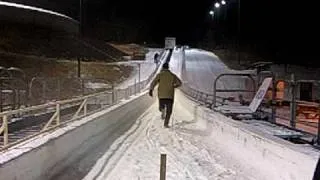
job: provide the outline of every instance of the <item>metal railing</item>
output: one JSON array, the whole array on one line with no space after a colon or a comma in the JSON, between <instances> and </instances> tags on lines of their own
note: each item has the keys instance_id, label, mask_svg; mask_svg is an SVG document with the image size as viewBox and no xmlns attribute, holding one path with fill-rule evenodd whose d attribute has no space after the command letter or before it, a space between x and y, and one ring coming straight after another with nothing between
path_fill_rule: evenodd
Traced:
<instances>
[{"instance_id":1,"label":"metal railing","mask_svg":"<svg viewBox=\"0 0 320 180\"><path fill-rule=\"evenodd\" d=\"M248 73L249 74L241 73L225 73L218 75L216 79L214 80L213 91L213 106L216 107L216 97L217 92L244 92L255 93L256 91L255 81L252 76L252 74ZM254 90L240 89L217 89L217 83L220 78L225 76L243 76L247 77L252 81L253 89Z\"/></svg>"},{"instance_id":2,"label":"metal railing","mask_svg":"<svg viewBox=\"0 0 320 180\"><path fill-rule=\"evenodd\" d=\"M0 130L0 134L2 134L3 140L2 147L7 147L10 145L16 144L25 140L52 129L59 127L63 123L61 122L66 122L85 116L89 113L104 107L102 103L96 104L98 102L93 100L105 96L113 96L113 92L105 92L97 93L82 97L75 98L70 100L58 101L36 106L29 107L0 113L0 118L2 121ZM38 132L26 137L24 136L19 140L15 142L9 142L9 132L15 135L14 132L10 132L10 123L15 121L10 121L14 115L18 115L24 120L28 119L27 117L34 113L35 111L37 115L44 114L52 115L51 116L48 122L44 119L40 119L42 123L38 124ZM76 112L72 113L71 116L66 117L62 120L61 111L71 106L77 108ZM88 105L101 105L100 108L91 108L91 112L88 112ZM111 105L116 102L104 102L105 105ZM105 98L108 100L113 98ZM52 113L52 108L53 109L53 116Z\"/></svg>"},{"instance_id":3,"label":"metal railing","mask_svg":"<svg viewBox=\"0 0 320 180\"><path fill-rule=\"evenodd\" d=\"M52 102L46 104L24 108L0 113L0 120L2 120L0 131L0 136L2 133L3 142L2 146L5 148L18 143L47 131L57 128L66 123L74 120L88 115L107 107L109 107L120 102L120 100L124 99L128 99L130 96L138 94L146 85L148 80L135 84L123 89L117 89L115 88L111 91L107 91L93 94L68 100ZM26 135L19 140L14 142L9 142L10 136L10 123L15 121L10 121L14 116L18 116L24 120L28 119L27 117L34 113L39 114L50 114L51 116L49 120L42 119L43 122L38 124L37 132L29 136ZM62 116L62 111L65 111L72 106L73 108L72 112L68 112L66 115ZM12 135L15 136L15 132L12 132ZM140 85L140 89L136 88Z\"/></svg>"},{"instance_id":4,"label":"metal railing","mask_svg":"<svg viewBox=\"0 0 320 180\"><path fill-rule=\"evenodd\" d=\"M213 99L214 95L213 93L204 92L190 86L187 82L183 82L183 85L181 89L183 93L187 95L190 98L196 101L202 105L204 105L210 108L214 107L213 106L214 98ZM216 96L216 102L222 104L223 104L225 99L224 97Z\"/></svg>"},{"instance_id":5,"label":"metal railing","mask_svg":"<svg viewBox=\"0 0 320 180\"><path fill-rule=\"evenodd\" d=\"M297 96L299 91L298 90L299 84L304 83L310 83L314 85L320 85L320 81L316 80L296 80L293 74L290 80L280 80L285 83L286 89L283 93L284 93L282 101L289 103L289 107L285 106L280 106L279 109L275 115L277 119L276 123L283 125L296 130L305 132L316 136L317 137L315 142L319 145L320 143L320 103L316 103L298 100ZM304 116L308 116L309 113L313 115L311 119L300 117L300 113ZM304 110L299 110L298 107L306 107L306 115L302 112L300 112ZM308 110L311 106L312 110ZM275 87L277 83L274 83ZM276 89L276 87L273 88Z\"/></svg>"},{"instance_id":6,"label":"metal railing","mask_svg":"<svg viewBox=\"0 0 320 180\"><path fill-rule=\"evenodd\" d=\"M120 102L120 100L127 99L132 95L136 95L146 89L158 71L160 64L158 64L156 70L145 80L131 85L125 88L116 88L114 87L110 90L105 91L71 99L52 102L40 105L28 107L10 111L2 112L0 114L0 151L29 139L43 133L60 127L71 121L78 119L116 104ZM16 138L17 134L22 134L17 131L16 133L13 129L19 129L13 125L18 120L14 119L17 115L21 121L33 119L32 120L36 119L37 123L33 124L31 133L24 134L20 137ZM163 53L162 59L166 58L167 53ZM21 127L25 129L30 127Z\"/></svg>"}]
</instances>

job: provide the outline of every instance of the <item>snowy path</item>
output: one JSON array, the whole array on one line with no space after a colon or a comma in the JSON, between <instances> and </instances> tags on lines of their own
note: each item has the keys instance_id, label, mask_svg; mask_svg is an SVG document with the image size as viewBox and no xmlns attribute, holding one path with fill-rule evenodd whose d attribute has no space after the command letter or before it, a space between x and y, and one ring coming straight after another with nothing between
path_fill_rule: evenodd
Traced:
<instances>
[{"instance_id":1,"label":"snowy path","mask_svg":"<svg viewBox=\"0 0 320 180\"><path fill-rule=\"evenodd\" d=\"M118 180L150 180L159 179L160 156L161 152L167 154L167 180L217 180L222 179L231 180L249 180L253 179L262 180L260 173L256 168L236 160L229 154L225 152L223 145L218 145L212 136L212 120L209 114L215 112L209 112L202 114L198 114L197 105L193 102L187 99L178 91L175 101L173 113L171 120L171 129L163 129L163 122L158 111L158 103L153 104L136 122L132 128L116 140L105 154L97 161L95 165L83 180L103 180L107 179ZM170 63L170 69L180 77L182 65L181 60L182 55L180 50L173 53Z\"/></svg>"},{"instance_id":2,"label":"snowy path","mask_svg":"<svg viewBox=\"0 0 320 180\"><path fill-rule=\"evenodd\" d=\"M161 153L166 153L168 158L167 167L167 179L170 180L216 180L220 179L233 180L262 179L257 177L259 172L248 165L244 165L234 160L218 146L214 142L211 136L211 124L205 114L200 115L184 108L183 107L187 100L183 98L178 97L174 107L174 113L172 119L173 127L169 129L163 129L163 123L160 119L160 115L157 110L157 103L154 104L136 123L127 133L119 138L112 146L117 146L123 144L112 157L109 161L106 162L112 152L112 147L97 163L85 179L93 179L102 180L106 179L119 180L139 180L137 179L150 180L159 179L159 162ZM187 103L194 103L188 101Z\"/></svg>"},{"instance_id":3,"label":"snowy path","mask_svg":"<svg viewBox=\"0 0 320 180\"><path fill-rule=\"evenodd\" d=\"M125 88L136 83L138 83L139 79L139 73L138 64L141 64L140 69L140 80L143 81L147 79L156 69L157 66L156 65L154 62L154 55L155 53L159 53L160 55L161 49L149 49L149 51L146 55L146 60L142 61L135 61L125 62L129 65L134 67L134 69L129 78L117 86L120 88ZM122 63L117 63L120 64Z\"/></svg>"}]
</instances>

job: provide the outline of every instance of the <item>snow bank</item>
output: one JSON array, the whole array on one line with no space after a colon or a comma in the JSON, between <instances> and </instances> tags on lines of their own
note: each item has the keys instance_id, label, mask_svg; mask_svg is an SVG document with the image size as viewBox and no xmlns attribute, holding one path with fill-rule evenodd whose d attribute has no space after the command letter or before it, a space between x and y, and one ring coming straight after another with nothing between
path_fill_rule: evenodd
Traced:
<instances>
[{"instance_id":1,"label":"snow bank","mask_svg":"<svg viewBox=\"0 0 320 180\"><path fill-rule=\"evenodd\" d=\"M96 163L84 179L85 180L95 179L99 180L110 179L126 180L129 179L159 179L159 161L161 152L167 154L167 180L173 180L197 179L201 180L224 179L245 180L249 179L254 180L298 180L311 179L319 152L309 146L292 144L288 142L260 131L260 125L257 129L254 124L246 124L234 121L228 118L196 104L185 97L181 92L177 91L177 94L170 126L171 124L171 129L164 129L158 112L156 103L136 121L135 125L123 135L118 138Z\"/></svg>"},{"instance_id":2,"label":"snow bank","mask_svg":"<svg viewBox=\"0 0 320 180\"><path fill-rule=\"evenodd\" d=\"M204 117L210 123L212 128L210 137L212 142L217 146L223 148L225 152L230 154L234 160L240 161L248 165L259 169L259 171L266 177L263 179L288 180L305 180L312 179L312 177L319 154L319 151L308 145L304 145L294 144L272 135L261 130L261 126L257 126L254 124L247 124L233 120L215 112L210 111L203 107L198 107L197 111L198 117ZM194 106L191 101L187 103L182 103L185 107L190 109Z\"/></svg>"}]
</instances>

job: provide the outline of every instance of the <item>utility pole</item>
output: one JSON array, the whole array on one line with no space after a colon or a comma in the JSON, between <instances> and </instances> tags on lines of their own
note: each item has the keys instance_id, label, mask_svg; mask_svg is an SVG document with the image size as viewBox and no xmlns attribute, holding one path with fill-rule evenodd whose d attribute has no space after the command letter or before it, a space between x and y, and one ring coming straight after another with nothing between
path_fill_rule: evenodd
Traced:
<instances>
[{"instance_id":1,"label":"utility pole","mask_svg":"<svg viewBox=\"0 0 320 180\"><path fill-rule=\"evenodd\" d=\"M238 28L238 39L237 37L238 41L237 44L238 48L237 46L238 51L237 54L238 64L241 65L241 53L240 55L241 51L240 53L241 49L241 44L240 46L241 42L240 43L241 35L241 25L240 27L241 19L241 14L240 10L241 6L241 0L238 0L238 24L237 22Z\"/></svg>"},{"instance_id":2,"label":"utility pole","mask_svg":"<svg viewBox=\"0 0 320 180\"><path fill-rule=\"evenodd\" d=\"M80 38L82 38L83 32L83 25L82 6L83 0L79 0L79 30ZM82 77L81 76L81 58L82 57L78 56L77 61L77 66L78 78Z\"/></svg>"}]
</instances>

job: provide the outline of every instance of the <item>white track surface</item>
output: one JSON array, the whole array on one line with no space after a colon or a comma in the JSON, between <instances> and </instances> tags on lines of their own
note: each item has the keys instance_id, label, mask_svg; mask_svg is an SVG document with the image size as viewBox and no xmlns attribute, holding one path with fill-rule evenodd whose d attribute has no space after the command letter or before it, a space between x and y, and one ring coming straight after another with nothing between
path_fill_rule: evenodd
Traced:
<instances>
[{"instance_id":1,"label":"white track surface","mask_svg":"<svg viewBox=\"0 0 320 180\"><path fill-rule=\"evenodd\" d=\"M237 161L224 151L222 146L211 137L210 123L203 119L199 119L195 120L193 114L183 108L178 99L175 105L172 119L174 124L172 128L168 129L164 129L159 113L157 113L157 104L153 105L137 122L142 124L139 127L135 126L113 144L116 148L121 142L122 146L117 152L108 162L105 162L113 148L100 159L85 179L89 180L93 179L102 180L108 179L117 180L150 180L159 179L160 156L161 152L167 154L167 180L179 180L196 179L203 180L228 179L239 180L256 179L258 180L263 179L258 170L251 166L243 164L239 161Z\"/></svg>"},{"instance_id":2,"label":"white track surface","mask_svg":"<svg viewBox=\"0 0 320 180\"><path fill-rule=\"evenodd\" d=\"M159 179L159 173L160 153L167 153L167 179L170 180L199 180L214 180L223 179L230 180L273 179L261 173L258 169L232 157L219 142L216 142L214 137L212 137L212 125L206 117L200 118L191 111L184 108L186 103L192 104L192 101L187 101L179 92L175 101L173 113L171 120L171 129L163 129L163 123L158 112L156 103L137 120L136 124L125 134L118 138L107 152L99 159L91 170L84 179L89 180L95 179L100 180L104 180L108 179L113 180L152 180ZM174 52L170 63L170 67L178 76L180 67L180 52ZM113 148L122 145L115 154L113 153ZM110 153L114 155L110 158Z\"/></svg>"},{"instance_id":3,"label":"white track surface","mask_svg":"<svg viewBox=\"0 0 320 180\"><path fill-rule=\"evenodd\" d=\"M143 81L147 79L155 70L157 66L156 65L154 62L154 54L157 53L159 54L161 50L162 49L149 49L149 51L146 55L146 59L145 60L137 61L132 61L116 63L117 64L126 64L134 67L134 69L132 73L129 78L122 83L117 87L121 88L125 88L136 83L138 83L139 79L139 75L138 64L141 64L140 69L140 80Z\"/></svg>"}]
</instances>

